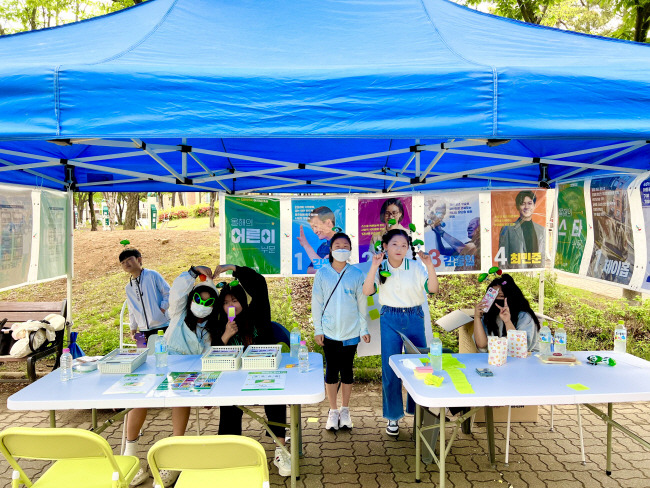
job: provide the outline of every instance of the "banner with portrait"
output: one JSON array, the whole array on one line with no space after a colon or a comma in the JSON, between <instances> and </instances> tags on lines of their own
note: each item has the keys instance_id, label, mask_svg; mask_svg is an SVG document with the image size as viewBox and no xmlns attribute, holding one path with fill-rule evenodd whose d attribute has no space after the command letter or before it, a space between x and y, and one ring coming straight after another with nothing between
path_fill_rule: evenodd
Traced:
<instances>
[{"instance_id":1,"label":"banner with portrait","mask_svg":"<svg viewBox=\"0 0 650 488\"><path fill-rule=\"evenodd\" d=\"M271 198L254 198L225 196L225 244L227 262L250 267L263 274L280 274L281 270L280 233L280 200Z\"/></svg>"},{"instance_id":2,"label":"banner with portrait","mask_svg":"<svg viewBox=\"0 0 650 488\"><path fill-rule=\"evenodd\" d=\"M627 285L631 279L635 261L629 203L627 189L636 176L630 175L619 175L610 177L592 179L590 193L592 208L592 216L594 236L594 247L586 275L599 279Z\"/></svg>"},{"instance_id":3,"label":"banner with portrait","mask_svg":"<svg viewBox=\"0 0 650 488\"><path fill-rule=\"evenodd\" d=\"M556 248L555 269L577 274L579 273L585 247L587 235L587 219L584 195L584 181L570 183L558 185L557 207L558 211L557 244Z\"/></svg>"},{"instance_id":4,"label":"banner with portrait","mask_svg":"<svg viewBox=\"0 0 650 488\"><path fill-rule=\"evenodd\" d=\"M646 259L645 274L641 287L646 290L650 290L650 245L647 244L650 242L650 179L646 179L641 185L640 190L642 210L645 231L646 243L646 251L647 255Z\"/></svg>"},{"instance_id":5,"label":"banner with portrait","mask_svg":"<svg viewBox=\"0 0 650 488\"><path fill-rule=\"evenodd\" d=\"M492 256L493 264L503 269L534 269L543 268L545 264L546 208L546 189L532 189L519 191L491 191L492 211Z\"/></svg>"},{"instance_id":6,"label":"banner with portrait","mask_svg":"<svg viewBox=\"0 0 650 488\"><path fill-rule=\"evenodd\" d=\"M329 262L329 246L331 238L336 232L337 228L345 232L345 221L346 203L345 199L293 199L291 203L292 221L291 235L292 263L292 274L314 274L324 264Z\"/></svg>"},{"instance_id":7,"label":"banner with portrait","mask_svg":"<svg viewBox=\"0 0 650 488\"><path fill-rule=\"evenodd\" d=\"M409 233L408 227L412 220L412 204L411 197L400 197L365 199L358 199L358 229L359 263L370 261L374 250L374 244L381 239L386 232L394 228L402 229Z\"/></svg>"},{"instance_id":8,"label":"banner with portrait","mask_svg":"<svg viewBox=\"0 0 650 488\"><path fill-rule=\"evenodd\" d=\"M40 195L40 226L39 253L37 279L42 280L66 275L66 254L68 234L66 225L68 208L68 199L66 195L46 191L42 191Z\"/></svg>"},{"instance_id":9,"label":"banner with portrait","mask_svg":"<svg viewBox=\"0 0 650 488\"><path fill-rule=\"evenodd\" d=\"M424 236L425 248L431 255L436 271L441 272L466 271L477 271L481 269L481 263L479 198L478 193L446 193L442 194L424 194Z\"/></svg>"},{"instance_id":10,"label":"banner with portrait","mask_svg":"<svg viewBox=\"0 0 650 488\"><path fill-rule=\"evenodd\" d=\"M32 190L19 190L3 187L0 193L0 289L28 282L32 243L32 227L33 223L32 210Z\"/></svg>"}]
</instances>

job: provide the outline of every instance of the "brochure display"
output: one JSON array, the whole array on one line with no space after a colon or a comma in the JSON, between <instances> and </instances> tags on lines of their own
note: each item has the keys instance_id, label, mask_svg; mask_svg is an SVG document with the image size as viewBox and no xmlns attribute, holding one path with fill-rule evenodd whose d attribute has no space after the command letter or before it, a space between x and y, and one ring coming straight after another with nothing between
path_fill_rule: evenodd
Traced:
<instances>
[{"instance_id":1,"label":"brochure display","mask_svg":"<svg viewBox=\"0 0 650 488\"><path fill-rule=\"evenodd\" d=\"M247 348L242 357L242 363L241 368L247 370L274 370L278 368L281 360L281 345L252 345Z\"/></svg>"},{"instance_id":2,"label":"brochure display","mask_svg":"<svg viewBox=\"0 0 650 488\"><path fill-rule=\"evenodd\" d=\"M243 351L243 346L239 345L240 346L214 346L202 355L202 371L215 371L238 370L241 366L241 358Z\"/></svg>"},{"instance_id":3,"label":"brochure display","mask_svg":"<svg viewBox=\"0 0 650 488\"><path fill-rule=\"evenodd\" d=\"M184 393L182 392L197 393L208 393L217 381L220 376L221 372L170 372L156 389L157 393L161 392Z\"/></svg>"},{"instance_id":4,"label":"brochure display","mask_svg":"<svg viewBox=\"0 0 650 488\"><path fill-rule=\"evenodd\" d=\"M126 374L108 389L103 394L121 394L125 393L132 394L146 394L159 385L165 378L165 374Z\"/></svg>"},{"instance_id":5,"label":"brochure display","mask_svg":"<svg viewBox=\"0 0 650 488\"><path fill-rule=\"evenodd\" d=\"M287 371L280 371L269 373L259 372L249 372L241 391L281 390L283 390L285 386Z\"/></svg>"},{"instance_id":6,"label":"brochure display","mask_svg":"<svg viewBox=\"0 0 650 488\"><path fill-rule=\"evenodd\" d=\"M127 348L121 349L117 348L98 362L98 368L101 373L118 374L125 374L132 373L146 361L148 349L144 348Z\"/></svg>"}]
</instances>

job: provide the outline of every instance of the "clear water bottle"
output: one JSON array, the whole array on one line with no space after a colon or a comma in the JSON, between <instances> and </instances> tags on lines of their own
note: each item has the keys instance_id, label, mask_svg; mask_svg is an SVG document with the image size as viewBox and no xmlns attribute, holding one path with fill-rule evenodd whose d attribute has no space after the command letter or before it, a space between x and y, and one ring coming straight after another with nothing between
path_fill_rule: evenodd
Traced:
<instances>
[{"instance_id":1,"label":"clear water bottle","mask_svg":"<svg viewBox=\"0 0 650 488\"><path fill-rule=\"evenodd\" d=\"M298 359L298 350L300 345L301 339L301 328L297 325L291 330L290 337L290 356L293 360Z\"/></svg>"},{"instance_id":2,"label":"clear water bottle","mask_svg":"<svg viewBox=\"0 0 650 488\"><path fill-rule=\"evenodd\" d=\"M309 353L308 349L306 345L306 341L301 341L298 349L298 353L299 367L300 373L307 373L309 370Z\"/></svg>"},{"instance_id":3,"label":"clear water bottle","mask_svg":"<svg viewBox=\"0 0 650 488\"><path fill-rule=\"evenodd\" d=\"M623 320L619 320L617 325L615 329L614 344L614 352L626 353L627 333L626 328Z\"/></svg>"},{"instance_id":4,"label":"clear water bottle","mask_svg":"<svg viewBox=\"0 0 650 488\"><path fill-rule=\"evenodd\" d=\"M545 355L551 355L551 345L553 341L552 334L547 321L543 321L543 325L539 332L539 350L540 354Z\"/></svg>"},{"instance_id":5,"label":"clear water bottle","mask_svg":"<svg viewBox=\"0 0 650 488\"><path fill-rule=\"evenodd\" d=\"M563 324L559 323L555 334L554 351L556 353L566 354L567 349L567 334Z\"/></svg>"},{"instance_id":6,"label":"clear water bottle","mask_svg":"<svg viewBox=\"0 0 650 488\"><path fill-rule=\"evenodd\" d=\"M439 333L435 332L432 340L430 344L429 353L429 357L431 366L434 372L438 371L442 371L442 343L439 337Z\"/></svg>"},{"instance_id":7,"label":"clear water bottle","mask_svg":"<svg viewBox=\"0 0 650 488\"><path fill-rule=\"evenodd\" d=\"M155 350L156 368L162 368L167 367L168 361L168 351L166 341L164 337L164 331L160 330L156 338L155 345Z\"/></svg>"},{"instance_id":8,"label":"clear water bottle","mask_svg":"<svg viewBox=\"0 0 650 488\"><path fill-rule=\"evenodd\" d=\"M69 348L64 348L62 354L60 358L60 380L63 382L69 381L73 376L73 372L72 367L73 363L73 359L71 354Z\"/></svg>"}]
</instances>

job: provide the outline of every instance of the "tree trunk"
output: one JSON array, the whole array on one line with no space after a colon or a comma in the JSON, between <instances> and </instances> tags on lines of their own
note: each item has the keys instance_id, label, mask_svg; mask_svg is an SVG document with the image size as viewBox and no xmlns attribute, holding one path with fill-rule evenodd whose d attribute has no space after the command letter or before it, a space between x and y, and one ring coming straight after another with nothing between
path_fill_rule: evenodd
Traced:
<instances>
[{"instance_id":1,"label":"tree trunk","mask_svg":"<svg viewBox=\"0 0 650 488\"><path fill-rule=\"evenodd\" d=\"M176 192L172 192L171 195L171 207L175 207Z\"/></svg>"},{"instance_id":2,"label":"tree trunk","mask_svg":"<svg viewBox=\"0 0 650 488\"><path fill-rule=\"evenodd\" d=\"M126 199L126 215L124 221L124 230L134 230L136 227L137 216L138 212L141 193L128 193Z\"/></svg>"},{"instance_id":3,"label":"tree trunk","mask_svg":"<svg viewBox=\"0 0 650 488\"><path fill-rule=\"evenodd\" d=\"M93 192L89 192L88 195L89 210L90 214L91 224L91 231L97 231L97 221L94 209Z\"/></svg>"},{"instance_id":4,"label":"tree trunk","mask_svg":"<svg viewBox=\"0 0 650 488\"><path fill-rule=\"evenodd\" d=\"M185 204L183 198L183 194L182 192L178 192L179 202L180 206L184 206Z\"/></svg>"},{"instance_id":5,"label":"tree trunk","mask_svg":"<svg viewBox=\"0 0 650 488\"><path fill-rule=\"evenodd\" d=\"M210 205L209 212L209 227L212 228L216 227L215 220L215 207L217 192L210 192L210 196L209 205Z\"/></svg>"},{"instance_id":6,"label":"tree trunk","mask_svg":"<svg viewBox=\"0 0 650 488\"><path fill-rule=\"evenodd\" d=\"M116 209L117 219L118 225L124 225L123 217L124 209L124 203L125 199L123 194L122 193L118 193L118 195L116 199Z\"/></svg>"},{"instance_id":7,"label":"tree trunk","mask_svg":"<svg viewBox=\"0 0 650 488\"><path fill-rule=\"evenodd\" d=\"M109 225L111 231L115 230L116 212L116 208L117 192L102 192L107 204L109 212Z\"/></svg>"},{"instance_id":8,"label":"tree trunk","mask_svg":"<svg viewBox=\"0 0 650 488\"><path fill-rule=\"evenodd\" d=\"M164 210L164 200L162 192L158 192L157 195L158 204L160 211Z\"/></svg>"}]
</instances>

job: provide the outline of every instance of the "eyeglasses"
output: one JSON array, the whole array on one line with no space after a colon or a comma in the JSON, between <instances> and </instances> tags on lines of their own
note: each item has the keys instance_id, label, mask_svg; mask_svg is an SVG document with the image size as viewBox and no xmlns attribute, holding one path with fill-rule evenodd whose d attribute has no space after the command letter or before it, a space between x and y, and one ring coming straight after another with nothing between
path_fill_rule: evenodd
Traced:
<instances>
[{"instance_id":1,"label":"eyeglasses","mask_svg":"<svg viewBox=\"0 0 650 488\"><path fill-rule=\"evenodd\" d=\"M215 298L213 297L209 297L209 298L205 300L201 299L201 297L200 293L196 292L195 292L193 296L193 299L194 303L208 307L209 307L213 306L215 302Z\"/></svg>"},{"instance_id":2,"label":"eyeglasses","mask_svg":"<svg viewBox=\"0 0 650 488\"><path fill-rule=\"evenodd\" d=\"M401 213L398 209L398 211L392 211L394 212L386 211L384 212L384 216L389 217L397 217L402 214Z\"/></svg>"}]
</instances>

